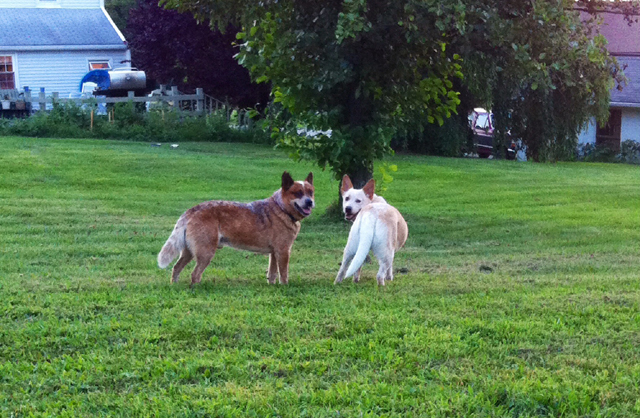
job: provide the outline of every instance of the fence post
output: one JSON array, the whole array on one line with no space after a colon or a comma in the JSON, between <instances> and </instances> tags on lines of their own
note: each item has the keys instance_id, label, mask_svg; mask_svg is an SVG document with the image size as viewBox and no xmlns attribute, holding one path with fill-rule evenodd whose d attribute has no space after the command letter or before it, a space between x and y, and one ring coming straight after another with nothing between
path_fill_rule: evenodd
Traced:
<instances>
[{"instance_id":1,"label":"fence post","mask_svg":"<svg viewBox=\"0 0 640 418\"><path fill-rule=\"evenodd\" d=\"M171 96L176 96L179 94L177 86L171 86ZM174 108L180 109L179 102L173 100L171 106L176 107Z\"/></svg>"},{"instance_id":2,"label":"fence post","mask_svg":"<svg viewBox=\"0 0 640 418\"><path fill-rule=\"evenodd\" d=\"M204 113L204 93L202 88L197 88L196 91L197 99L196 106L196 110L198 114L200 114Z\"/></svg>"},{"instance_id":3,"label":"fence post","mask_svg":"<svg viewBox=\"0 0 640 418\"><path fill-rule=\"evenodd\" d=\"M128 91L128 97L129 99L133 99L135 96L135 92L133 91Z\"/></svg>"},{"instance_id":4,"label":"fence post","mask_svg":"<svg viewBox=\"0 0 640 418\"><path fill-rule=\"evenodd\" d=\"M53 103L58 103L59 99L59 92L53 92L52 94L53 102L52 100L52 105L53 107Z\"/></svg>"},{"instance_id":5,"label":"fence post","mask_svg":"<svg viewBox=\"0 0 640 418\"><path fill-rule=\"evenodd\" d=\"M25 109L28 110L29 114L32 110L32 106L31 99L32 101L31 91L27 89L26 88L24 92L25 104Z\"/></svg>"},{"instance_id":6,"label":"fence post","mask_svg":"<svg viewBox=\"0 0 640 418\"><path fill-rule=\"evenodd\" d=\"M39 105L40 111L46 111L46 99L45 88L41 88L40 90L39 97Z\"/></svg>"}]
</instances>

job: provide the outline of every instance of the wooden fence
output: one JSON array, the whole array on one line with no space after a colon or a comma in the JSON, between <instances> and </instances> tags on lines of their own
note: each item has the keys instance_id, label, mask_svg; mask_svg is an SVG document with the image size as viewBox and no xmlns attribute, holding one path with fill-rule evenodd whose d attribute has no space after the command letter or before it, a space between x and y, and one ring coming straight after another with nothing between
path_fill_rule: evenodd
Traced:
<instances>
[{"instance_id":1,"label":"wooden fence","mask_svg":"<svg viewBox=\"0 0 640 418\"><path fill-rule=\"evenodd\" d=\"M44 92L34 93L27 91L21 93L16 90L0 90L0 98L4 98L3 103L3 110L16 111L27 115L34 112L50 110L54 103L74 103L79 106L86 104L111 104L132 102L137 103L145 103L146 110L161 109L169 109L194 114L200 114L223 113L228 121L232 121L240 127L251 127L251 121L248 110L235 108L215 98L205 94L201 88L196 89L196 94L182 94L174 85L169 91L162 86L159 93L154 89L155 94L147 96L135 96L135 92L129 91L126 97L107 97L103 96L91 97L61 97L56 91L48 95ZM5 103L11 103L10 107L5 109Z\"/></svg>"},{"instance_id":2,"label":"wooden fence","mask_svg":"<svg viewBox=\"0 0 640 418\"><path fill-rule=\"evenodd\" d=\"M208 100L202 89L197 89L196 94L173 94L145 96L135 96L134 91L129 91L127 97L107 97L101 96L86 98L88 97L60 97L58 92L54 92L48 97L45 92L40 92L36 97L29 91L24 93L24 103L38 104L38 110L45 110L48 104L73 102L79 105L88 103L109 104L133 102L134 103L165 103L170 107L176 107L182 110L191 111L197 113L211 112L213 109L206 109L205 104ZM225 104L220 105L216 103L221 109ZM16 102L20 101L17 98Z\"/></svg>"}]
</instances>

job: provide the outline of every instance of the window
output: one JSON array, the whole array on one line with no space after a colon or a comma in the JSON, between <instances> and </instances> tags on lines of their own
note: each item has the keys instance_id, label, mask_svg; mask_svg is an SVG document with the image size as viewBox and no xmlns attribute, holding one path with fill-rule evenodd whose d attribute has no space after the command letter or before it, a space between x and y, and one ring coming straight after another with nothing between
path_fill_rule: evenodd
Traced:
<instances>
[{"instance_id":1,"label":"window","mask_svg":"<svg viewBox=\"0 0 640 418\"><path fill-rule=\"evenodd\" d=\"M622 113L620 109L611 109L609 118L605 125L598 124L596 131L596 146L605 146L615 151L619 151L620 147L621 133L621 117Z\"/></svg>"},{"instance_id":2,"label":"window","mask_svg":"<svg viewBox=\"0 0 640 418\"><path fill-rule=\"evenodd\" d=\"M489 129L490 125L489 115L485 113L483 114L479 114L477 119L476 122L476 128L485 129Z\"/></svg>"},{"instance_id":3,"label":"window","mask_svg":"<svg viewBox=\"0 0 640 418\"><path fill-rule=\"evenodd\" d=\"M13 56L0 56L0 89L15 89L15 75L13 67Z\"/></svg>"},{"instance_id":4,"label":"window","mask_svg":"<svg viewBox=\"0 0 640 418\"><path fill-rule=\"evenodd\" d=\"M94 70L103 69L107 70L112 69L108 60L90 60L89 63L89 71Z\"/></svg>"}]
</instances>

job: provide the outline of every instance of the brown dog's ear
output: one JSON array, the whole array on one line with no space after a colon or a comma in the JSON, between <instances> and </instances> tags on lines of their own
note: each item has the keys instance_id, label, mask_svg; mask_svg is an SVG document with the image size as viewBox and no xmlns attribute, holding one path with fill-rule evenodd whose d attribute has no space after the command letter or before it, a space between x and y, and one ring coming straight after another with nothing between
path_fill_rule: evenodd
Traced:
<instances>
[{"instance_id":1,"label":"brown dog's ear","mask_svg":"<svg viewBox=\"0 0 640 418\"><path fill-rule=\"evenodd\" d=\"M311 171L305 180L307 182L311 184L312 186L313 184L313 174Z\"/></svg>"},{"instance_id":2,"label":"brown dog's ear","mask_svg":"<svg viewBox=\"0 0 640 418\"><path fill-rule=\"evenodd\" d=\"M286 171L282 174L282 189L283 191L287 191L294 183L294 181L290 174Z\"/></svg>"},{"instance_id":3,"label":"brown dog's ear","mask_svg":"<svg viewBox=\"0 0 640 418\"><path fill-rule=\"evenodd\" d=\"M375 190L375 181L374 179L370 179L365 185L363 188L364 193L366 194L368 198L372 200Z\"/></svg>"},{"instance_id":4,"label":"brown dog's ear","mask_svg":"<svg viewBox=\"0 0 640 418\"><path fill-rule=\"evenodd\" d=\"M353 188L353 185L348 175L344 175L342 179L341 194L343 194L347 191Z\"/></svg>"}]
</instances>

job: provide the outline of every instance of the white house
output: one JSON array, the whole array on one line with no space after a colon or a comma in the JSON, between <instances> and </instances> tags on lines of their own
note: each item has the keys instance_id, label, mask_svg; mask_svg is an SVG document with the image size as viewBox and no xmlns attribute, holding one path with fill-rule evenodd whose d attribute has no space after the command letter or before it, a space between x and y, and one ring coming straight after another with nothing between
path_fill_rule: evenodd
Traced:
<instances>
[{"instance_id":1,"label":"white house","mask_svg":"<svg viewBox=\"0 0 640 418\"><path fill-rule=\"evenodd\" d=\"M80 81L87 72L93 69L111 69L121 67L130 67L130 52L122 34L115 25L104 8L104 0L0 0L0 89L14 89L23 90L26 86L34 93L45 87L47 93L59 92L61 97L80 90Z\"/></svg>"},{"instance_id":2,"label":"white house","mask_svg":"<svg viewBox=\"0 0 640 418\"><path fill-rule=\"evenodd\" d=\"M611 91L610 108L610 118L606 125L602 126L596 125L595 118L579 136L579 144L591 143L598 145L607 145L614 149L620 149L620 141L631 140L640 142L640 23L636 21L630 22L626 21L623 15L609 12L600 12L604 22L601 27L601 33L608 41L607 49L613 54L624 68L625 75L628 79L628 83L619 90L615 88Z\"/></svg>"}]
</instances>

